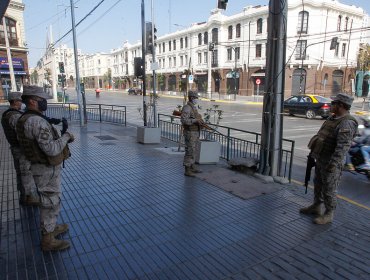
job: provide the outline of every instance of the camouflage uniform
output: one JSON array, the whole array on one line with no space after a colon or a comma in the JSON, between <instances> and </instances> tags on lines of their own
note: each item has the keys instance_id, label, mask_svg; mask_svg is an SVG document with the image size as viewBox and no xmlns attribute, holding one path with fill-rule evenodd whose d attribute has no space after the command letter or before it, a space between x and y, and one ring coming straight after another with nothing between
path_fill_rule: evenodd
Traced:
<instances>
[{"instance_id":1,"label":"camouflage uniform","mask_svg":"<svg viewBox=\"0 0 370 280\"><path fill-rule=\"evenodd\" d=\"M54 165L41 160L37 160L37 157L29 155L27 145L24 140L35 142L39 148L38 153L42 153L40 156L46 158L55 157L62 154L70 138L68 132L61 137L59 137L57 130L44 118L35 113L35 115L28 111L20 118L20 119L17 126L18 135L21 145L23 144L26 155L31 162L31 169L41 200L40 214L41 228L44 233L48 233L53 232L56 225L58 215L60 211L61 189L61 162ZM21 119L30 114L33 114L27 118L25 122Z\"/></svg>"},{"instance_id":2,"label":"camouflage uniform","mask_svg":"<svg viewBox=\"0 0 370 280\"><path fill-rule=\"evenodd\" d=\"M352 140L356 134L358 123L352 116L347 115L340 118L329 117L327 121L324 122L317 135L317 139L322 139L322 144L316 143L315 147L312 147L312 155L316 160L314 184L314 203L319 204L323 202L327 210L332 211L336 208L337 200L336 195L342 169L346 154L350 147Z\"/></svg>"},{"instance_id":3,"label":"camouflage uniform","mask_svg":"<svg viewBox=\"0 0 370 280\"><path fill-rule=\"evenodd\" d=\"M196 145L199 140L200 132L200 128L199 124L195 124L196 120L201 118L201 117L197 110L196 106L193 103L189 102L182 108L181 118L181 122L183 126L183 131L185 142L185 154L183 164L186 167L191 167L195 162L195 157Z\"/></svg>"},{"instance_id":4,"label":"camouflage uniform","mask_svg":"<svg viewBox=\"0 0 370 280\"><path fill-rule=\"evenodd\" d=\"M17 139L16 130L16 125L18 120L22 113L22 112L16 109L11 108L3 113L2 118L2 125L7 139L9 143L14 162L14 166L16 173L17 188L20 193L20 199L21 203L27 202L26 198L34 195L36 189L30 168L30 163L22 152L21 148ZM9 100L20 100L20 93L11 93Z\"/></svg>"}]
</instances>

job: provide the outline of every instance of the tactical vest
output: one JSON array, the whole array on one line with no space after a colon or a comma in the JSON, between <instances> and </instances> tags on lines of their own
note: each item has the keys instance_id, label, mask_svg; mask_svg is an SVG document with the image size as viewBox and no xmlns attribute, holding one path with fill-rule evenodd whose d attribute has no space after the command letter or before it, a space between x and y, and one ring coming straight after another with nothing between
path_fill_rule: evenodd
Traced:
<instances>
[{"instance_id":1,"label":"tactical vest","mask_svg":"<svg viewBox=\"0 0 370 280\"><path fill-rule=\"evenodd\" d=\"M1 122L3 127L6 138L9 143L11 147L19 147L19 142L17 138L16 130L11 127L9 122L11 117L16 114L22 114L20 111L12 108L10 108L3 113Z\"/></svg>"},{"instance_id":2,"label":"tactical vest","mask_svg":"<svg viewBox=\"0 0 370 280\"><path fill-rule=\"evenodd\" d=\"M191 109L191 113L190 118L195 120L196 119L201 119L201 117L199 113L194 109L193 105L190 105L188 102L187 106L190 106L192 110ZM185 131L186 130L195 131L199 131L200 129L199 125L197 124L193 124L191 125L183 125Z\"/></svg>"},{"instance_id":3,"label":"tactical vest","mask_svg":"<svg viewBox=\"0 0 370 280\"><path fill-rule=\"evenodd\" d=\"M18 121L16 129L18 136L19 143L22 148L27 159L33 163L37 163L54 166L61 164L64 160L70 157L70 152L67 144L61 153L55 156L49 156L44 153L39 146L36 140L27 138L24 131L24 126L29 117L36 115L46 120L48 120L45 117L37 112L32 111L28 111L22 115ZM56 129L50 124L53 137L54 140L56 140L60 137Z\"/></svg>"},{"instance_id":4,"label":"tactical vest","mask_svg":"<svg viewBox=\"0 0 370 280\"><path fill-rule=\"evenodd\" d=\"M353 120L357 125L357 120L349 114L341 118L331 120L331 119L324 122L317 135L312 138L308 146L311 150L312 154L317 157L325 158L329 157L334 153L337 143L337 139L336 128L342 121L347 120Z\"/></svg>"}]
</instances>

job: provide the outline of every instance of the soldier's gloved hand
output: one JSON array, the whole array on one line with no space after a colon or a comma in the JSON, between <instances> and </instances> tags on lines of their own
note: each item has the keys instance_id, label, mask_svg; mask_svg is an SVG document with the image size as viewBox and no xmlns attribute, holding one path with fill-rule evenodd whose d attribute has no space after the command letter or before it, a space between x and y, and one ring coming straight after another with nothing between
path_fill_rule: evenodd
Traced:
<instances>
[{"instance_id":1,"label":"soldier's gloved hand","mask_svg":"<svg viewBox=\"0 0 370 280\"><path fill-rule=\"evenodd\" d=\"M67 134L69 137L68 143L72 143L75 139L74 135L72 133L68 132L64 133Z\"/></svg>"},{"instance_id":2,"label":"soldier's gloved hand","mask_svg":"<svg viewBox=\"0 0 370 280\"><path fill-rule=\"evenodd\" d=\"M50 118L49 121L50 125L51 124L57 125L60 124L62 120L57 118Z\"/></svg>"},{"instance_id":3,"label":"soldier's gloved hand","mask_svg":"<svg viewBox=\"0 0 370 280\"><path fill-rule=\"evenodd\" d=\"M62 118L62 128L61 133L62 135L67 132L68 126L68 122L66 118Z\"/></svg>"}]
</instances>

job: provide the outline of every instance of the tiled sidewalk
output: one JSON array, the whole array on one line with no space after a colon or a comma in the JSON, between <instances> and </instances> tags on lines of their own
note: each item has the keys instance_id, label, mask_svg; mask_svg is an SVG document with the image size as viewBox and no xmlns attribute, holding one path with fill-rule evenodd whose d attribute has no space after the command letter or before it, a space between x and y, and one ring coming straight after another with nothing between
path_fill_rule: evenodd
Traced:
<instances>
[{"instance_id":1,"label":"tiled sidewalk","mask_svg":"<svg viewBox=\"0 0 370 280\"><path fill-rule=\"evenodd\" d=\"M243 200L204 181L183 176L182 155L170 155L154 149L161 145L143 145L136 143L135 128L90 123L87 128L71 127L77 139L71 146L72 154L63 171L63 200L60 221L70 224L70 232L63 237L72 241L72 246L69 250L53 253L40 252L39 216L37 208L19 207L15 184L15 174L9 149L2 132L1 134L0 167L1 219L0 266L0 279L230 279L370 279L370 212L341 201L334 224L323 226L312 225L310 217L298 214L299 207L308 204L312 195L303 196L303 189L290 186L270 194L247 200ZM248 176L244 184L248 188Z\"/></svg>"}]
</instances>

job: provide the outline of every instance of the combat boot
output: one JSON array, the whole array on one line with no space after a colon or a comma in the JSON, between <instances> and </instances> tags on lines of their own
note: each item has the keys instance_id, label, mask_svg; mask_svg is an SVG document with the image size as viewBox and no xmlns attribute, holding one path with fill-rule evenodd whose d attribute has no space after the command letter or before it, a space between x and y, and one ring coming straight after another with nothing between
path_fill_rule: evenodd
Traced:
<instances>
[{"instance_id":1,"label":"combat boot","mask_svg":"<svg viewBox=\"0 0 370 280\"><path fill-rule=\"evenodd\" d=\"M184 175L187 176L191 177L195 177L195 174L192 172L191 167L186 166L185 168L185 172Z\"/></svg>"},{"instance_id":2,"label":"combat boot","mask_svg":"<svg viewBox=\"0 0 370 280\"><path fill-rule=\"evenodd\" d=\"M201 169L200 171L194 164L192 166L191 164L191 168L190 166L192 172L195 173L202 173Z\"/></svg>"},{"instance_id":3,"label":"combat boot","mask_svg":"<svg viewBox=\"0 0 370 280\"><path fill-rule=\"evenodd\" d=\"M310 215L320 215L321 213L320 208L321 204L315 203L307 207L302 208L298 211L300 211L300 213Z\"/></svg>"},{"instance_id":4,"label":"combat boot","mask_svg":"<svg viewBox=\"0 0 370 280\"><path fill-rule=\"evenodd\" d=\"M54 236L55 238L58 234L59 235L68 231L69 229L69 228L68 224L58 224L60 225L56 225L54 231L52 233Z\"/></svg>"},{"instance_id":5,"label":"combat boot","mask_svg":"<svg viewBox=\"0 0 370 280\"><path fill-rule=\"evenodd\" d=\"M40 198L35 196L29 195L27 195L26 198L24 205L29 206L39 206L41 205L40 200Z\"/></svg>"},{"instance_id":6,"label":"combat boot","mask_svg":"<svg viewBox=\"0 0 370 280\"><path fill-rule=\"evenodd\" d=\"M334 212L332 210L328 210L322 215L321 215L313 220L314 223L317 224L323 225L329 223L331 223L333 220L333 216Z\"/></svg>"},{"instance_id":7,"label":"combat boot","mask_svg":"<svg viewBox=\"0 0 370 280\"><path fill-rule=\"evenodd\" d=\"M42 236L41 245L41 249L44 251L57 251L66 249L70 247L70 245L69 241L56 239L53 232L51 233L43 234Z\"/></svg>"}]
</instances>

